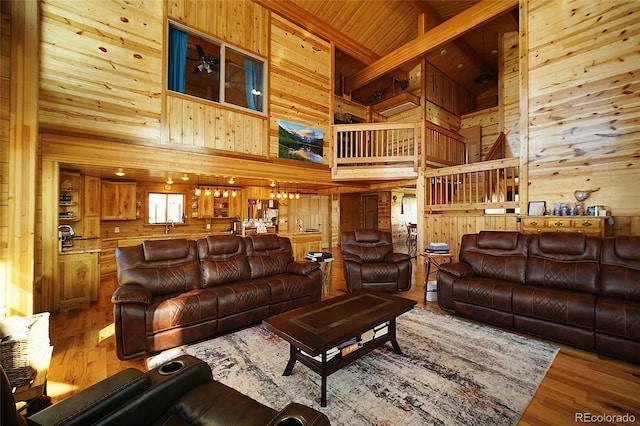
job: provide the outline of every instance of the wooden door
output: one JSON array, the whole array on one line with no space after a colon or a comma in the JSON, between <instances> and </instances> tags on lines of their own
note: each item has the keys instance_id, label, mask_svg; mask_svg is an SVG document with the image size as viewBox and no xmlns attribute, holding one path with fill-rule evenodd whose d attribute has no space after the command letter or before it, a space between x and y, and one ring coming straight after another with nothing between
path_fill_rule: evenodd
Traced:
<instances>
[{"instance_id":1,"label":"wooden door","mask_svg":"<svg viewBox=\"0 0 640 426\"><path fill-rule=\"evenodd\" d=\"M359 194L342 194L340 197L340 232L345 232L357 229L362 228L362 196Z\"/></svg>"},{"instance_id":2,"label":"wooden door","mask_svg":"<svg viewBox=\"0 0 640 426\"><path fill-rule=\"evenodd\" d=\"M378 195L370 195L364 197L364 228L378 230Z\"/></svg>"}]
</instances>

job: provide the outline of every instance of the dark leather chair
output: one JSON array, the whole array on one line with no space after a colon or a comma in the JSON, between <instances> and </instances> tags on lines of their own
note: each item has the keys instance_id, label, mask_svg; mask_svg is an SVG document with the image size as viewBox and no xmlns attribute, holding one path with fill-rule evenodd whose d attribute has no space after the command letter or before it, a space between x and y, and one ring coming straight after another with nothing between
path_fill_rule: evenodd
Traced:
<instances>
[{"instance_id":1,"label":"dark leather chair","mask_svg":"<svg viewBox=\"0 0 640 426\"><path fill-rule=\"evenodd\" d=\"M341 249L343 256L345 278L349 292L363 289L386 292L408 291L411 286L412 271L411 256L404 253L394 253L392 238L390 232L374 230L355 230L341 233Z\"/></svg>"},{"instance_id":2,"label":"dark leather chair","mask_svg":"<svg viewBox=\"0 0 640 426\"><path fill-rule=\"evenodd\" d=\"M111 425L187 425L191 424L260 425L280 425L291 424L291 418L301 420L300 424L319 426L330 425L329 419L323 414L305 405L291 403L279 412L256 401L234 389L212 379L211 369L205 362L188 355L183 355L146 373L130 368L122 371L64 400L28 417L17 414L10 386L4 370L0 369L2 384L0 391L2 406L0 422L3 426L24 425L86 425L90 424Z\"/></svg>"}]
</instances>

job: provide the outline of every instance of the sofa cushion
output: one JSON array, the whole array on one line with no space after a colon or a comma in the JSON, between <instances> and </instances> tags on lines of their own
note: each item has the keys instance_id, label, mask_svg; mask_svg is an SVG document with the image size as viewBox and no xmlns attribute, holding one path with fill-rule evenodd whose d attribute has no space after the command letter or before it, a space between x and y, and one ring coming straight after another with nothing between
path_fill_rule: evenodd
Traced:
<instances>
[{"instance_id":1,"label":"sofa cushion","mask_svg":"<svg viewBox=\"0 0 640 426\"><path fill-rule=\"evenodd\" d=\"M587 235L580 233L561 233L545 232L535 236L536 241L540 251L548 254L571 255L582 255L585 251L587 247Z\"/></svg>"},{"instance_id":2,"label":"sofa cushion","mask_svg":"<svg viewBox=\"0 0 640 426\"><path fill-rule=\"evenodd\" d=\"M224 236L208 237L197 241L198 253L200 261L203 288L222 284L248 280L250 277L251 270L245 252L245 243L242 237L232 235Z\"/></svg>"},{"instance_id":3,"label":"sofa cushion","mask_svg":"<svg viewBox=\"0 0 640 426\"><path fill-rule=\"evenodd\" d=\"M478 233L477 242L477 246L482 249L512 250L517 248L520 236L519 232L502 231L498 232L492 231L482 231Z\"/></svg>"},{"instance_id":4,"label":"sofa cushion","mask_svg":"<svg viewBox=\"0 0 640 426\"><path fill-rule=\"evenodd\" d=\"M532 287L528 285L513 288L512 300L513 306L513 313L557 323L592 329L594 328L596 296L582 292L568 291L550 288ZM544 335L544 331L538 334Z\"/></svg>"},{"instance_id":5,"label":"sofa cushion","mask_svg":"<svg viewBox=\"0 0 640 426\"><path fill-rule=\"evenodd\" d=\"M146 310L146 329L155 333L172 328L196 324L210 318L216 318L218 314L217 294L201 290L193 290L169 297L156 299Z\"/></svg>"},{"instance_id":6,"label":"sofa cushion","mask_svg":"<svg viewBox=\"0 0 640 426\"><path fill-rule=\"evenodd\" d=\"M603 238L602 243L602 249L600 277L600 296L613 297L629 301L640 302L640 236L619 236L614 238Z\"/></svg>"},{"instance_id":7,"label":"sofa cushion","mask_svg":"<svg viewBox=\"0 0 640 426\"><path fill-rule=\"evenodd\" d=\"M526 269L526 281L527 285L565 289L594 294L598 293L599 262L600 252L600 239L597 237L574 233L542 233L529 236L529 256Z\"/></svg>"},{"instance_id":8,"label":"sofa cushion","mask_svg":"<svg viewBox=\"0 0 640 426\"><path fill-rule=\"evenodd\" d=\"M118 266L118 285L132 284L144 287L154 296L158 296L170 294L183 293L200 287L200 268L197 257L196 242L183 239L170 240L147 241L139 245L128 247L117 247L116 252L116 259Z\"/></svg>"},{"instance_id":9,"label":"sofa cushion","mask_svg":"<svg viewBox=\"0 0 640 426\"><path fill-rule=\"evenodd\" d=\"M460 260L470 266L476 276L524 284L527 258L527 237L514 232L504 231L484 231L478 234L468 234L463 236L460 251Z\"/></svg>"},{"instance_id":10,"label":"sofa cushion","mask_svg":"<svg viewBox=\"0 0 640 426\"><path fill-rule=\"evenodd\" d=\"M189 241L185 239L178 239L176 240L153 240L143 241L142 246L145 260L148 262L167 261L171 261L184 258L189 255L190 245Z\"/></svg>"},{"instance_id":11,"label":"sofa cushion","mask_svg":"<svg viewBox=\"0 0 640 426\"><path fill-rule=\"evenodd\" d=\"M279 274L256 279L251 282L257 285L266 285L270 290L270 304L315 295L315 288L310 283L310 278L304 275L284 274Z\"/></svg>"},{"instance_id":12,"label":"sofa cushion","mask_svg":"<svg viewBox=\"0 0 640 426\"><path fill-rule=\"evenodd\" d=\"M510 312L512 309L512 292L514 284L510 282L484 278L470 277L472 278L464 278L456 280L453 287L453 300Z\"/></svg>"},{"instance_id":13,"label":"sofa cushion","mask_svg":"<svg viewBox=\"0 0 640 426\"><path fill-rule=\"evenodd\" d=\"M366 230L360 229L341 233L341 250L343 254L353 255L359 258L362 263L373 263L386 262L386 257L393 252L393 245L391 233L374 230Z\"/></svg>"},{"instance_id":14,"label":"sofa cushion","mask_svg":"<svg viewBox=\"0 0 640 426\"><path fill-rule=\"evenodd\" d=\"M246 251L251 272L250 279L279 274L286 273L288 264L293 261L293 253L290 239L271 234L256 234L245 237Z\"/></svg>"},{"instance_id":15,"label":"sofa cushion","mask_svg":"<svg viewBox=\"0 0 640 426\"><path fill-rule=\"evenodd\" d=\"M640 342L640 303L638 303L607 297L600 297L596 304L596 323L595 325L597 333L602 333L611 335Z\"/></svg>"},{"instance_id":16,"label":"sofa cushion","mask_svg":"<svg viewBox=\"0 0 640 426\"><path fill-rule=\"evenodd\" d=\"M215 293L218 301L218 318L245 312L261 306L267 306L270 302L270 288L264 283L253 280L250 281L240 282L227 286L223 285L210 288L206 290Z\"/></svg>"}]
</instances>

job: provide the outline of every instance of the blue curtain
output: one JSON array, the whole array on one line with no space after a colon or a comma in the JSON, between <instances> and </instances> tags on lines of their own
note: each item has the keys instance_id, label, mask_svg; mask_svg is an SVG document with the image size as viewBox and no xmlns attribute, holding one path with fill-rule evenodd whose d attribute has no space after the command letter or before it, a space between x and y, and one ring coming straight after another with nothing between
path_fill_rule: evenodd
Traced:
<instances>
[{"instance_id":1,"label":"blue curtain","mask_svg":"<svg viewBox=\"0 0 640 426\"><path fill-rule=\"evenodd\" d=\"M185 78L187 54L187 34L184 32L170 26L169 33L168 84L168 89L176 92L185 93Z\"/></svg>"},{"instance_id":2,"label":"blue curtain","mask_svg":"<svg viewBox=\"0 0 640 426\"><path fill-rule=\"evenodd\" d=\"M245 69L245 88L248 108L260 112L263 110L263 104L262 100L263 96L263 67L262 63L246 57L244 61ZM260 94L254 94L254 89L260 92Z\"/></svg>"}]
</instances>

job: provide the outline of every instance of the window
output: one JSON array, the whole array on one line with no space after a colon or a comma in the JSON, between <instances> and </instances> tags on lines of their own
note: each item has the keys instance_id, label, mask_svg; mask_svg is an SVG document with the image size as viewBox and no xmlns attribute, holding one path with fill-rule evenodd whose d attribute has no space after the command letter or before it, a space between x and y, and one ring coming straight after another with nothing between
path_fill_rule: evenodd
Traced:
<instances>
[{"instance_id":1,"label":"window","mask_svg":"<svg viewBox=\"0 0 640 426\"><path fill-rule=\"evenodd\" d=\"M171 220L174 223L184 223L184 194L166 193L153 193L151 191L148 195L148 224L164 224Z\"/></svg>"},{"instance_id":2,"label":"window","mask_svg":"<svg viewBox=\"0 0 640 426\"><path fill-rule=\"evenodd\" d=\"M230 47L225 44L172 23L169 23L168 74L168 90L189 95L223 104L229 104L259 112L264 112L265 62L249 54Z\"/></svg>"}]
</instances>

